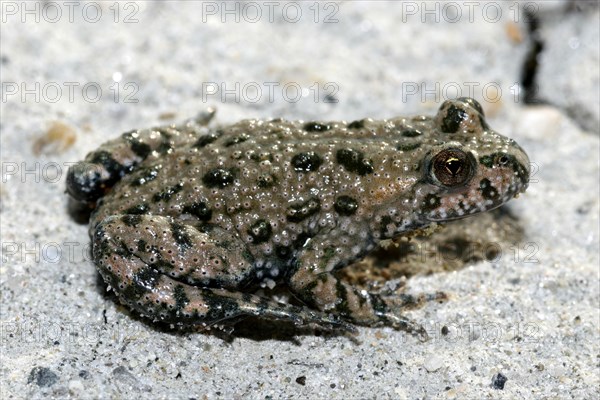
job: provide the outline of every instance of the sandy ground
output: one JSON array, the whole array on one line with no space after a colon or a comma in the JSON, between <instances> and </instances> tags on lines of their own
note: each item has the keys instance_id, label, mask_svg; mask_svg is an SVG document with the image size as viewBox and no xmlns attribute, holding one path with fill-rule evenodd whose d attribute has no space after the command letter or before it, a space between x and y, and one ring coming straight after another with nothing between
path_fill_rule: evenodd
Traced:
<instances>
[{"instance_id":1,"label":"sandy ground","mask_svg":"<svg viewBox=\"0 0 600 400\"><path fill-rule=\"evenodd\" d=\"M155 399L414 398L594 398L599 396L599 255L598 8L589 2L509 2L467 3L309 2L300 3L147 2L2 2L0 53L2 86L1 119L2 185L0 189L2 264L0 271L1 305L1 398L150 398ZM217 124L253 117L329 120L433 113L445 98L468 94L483 103L491 127L518 141L530 156L533 172L528 192L496 212L449 225L425 239L414 238L411 246L389 247L348 272L348 278L364 285L404 283L411 292L444 290L452 297L445 304L431 304L408 315L429 330L429 342L386 328L361 328L355 337L261 321L242 322L232 333L179 332L147 322L116 303L90 262L86 223L70 213L64 187L67 167L106 140L126 130L182 120L209 106L218 107ZM524 98L532 92L541 104L526 104ZM522 72L529 61L531 75Z\"/></svg>"}]
</instances>

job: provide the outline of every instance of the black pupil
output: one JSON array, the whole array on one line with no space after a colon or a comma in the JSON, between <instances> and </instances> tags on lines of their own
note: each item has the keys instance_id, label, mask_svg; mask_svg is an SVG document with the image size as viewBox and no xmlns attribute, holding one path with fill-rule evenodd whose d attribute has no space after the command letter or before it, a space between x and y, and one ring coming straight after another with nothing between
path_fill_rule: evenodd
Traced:
<instances>
[{"instance_id":1,"label":"black pupil","mask_svg":"<svg viewBox=\"0 0 600 400\"><path fill-rule=\"evenodd\" d=\"M448 159L446 162L446 169L454 176L455 176L459 173L461 169L463 164L461 160L458 159L453 157L453 158Z\"/></svg>"}]
</instances>

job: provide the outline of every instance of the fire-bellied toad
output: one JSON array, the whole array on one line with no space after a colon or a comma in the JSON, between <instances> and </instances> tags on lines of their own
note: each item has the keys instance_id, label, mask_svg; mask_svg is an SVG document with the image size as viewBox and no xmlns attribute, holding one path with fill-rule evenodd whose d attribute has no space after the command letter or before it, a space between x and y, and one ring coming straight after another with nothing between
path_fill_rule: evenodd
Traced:
<instances>
[{"instance_id":1,"label":"fire-bellied toad","mask_svg":"<svg viewBox=\"0 0 600 400\"><path fill-rule=\"evenodd\" d=\"M471 98L443 102L436 116L399 117L380 121L365 119L349 122L313 122L247 119L215 130L206 127L214 111L180 125L130 131L98 148L68 171L67 190L74 199L96 204L89 230L93 246L93 259L103 277L125 304L151 318L180 325L209 324L248 315L330 326L381 325L417 330L400 312L418 299L434 299L437 295L420 297L384 295L357 289L335 277L332 272L365 256L382 240L438 222L448 221L496 208L526 189L529 176L529 157L515 141L494 132L486 123L481 106ZM251 293L265 279L283 283L307 306L301 307L276 302Z\"/></svg>"}]
</instances>

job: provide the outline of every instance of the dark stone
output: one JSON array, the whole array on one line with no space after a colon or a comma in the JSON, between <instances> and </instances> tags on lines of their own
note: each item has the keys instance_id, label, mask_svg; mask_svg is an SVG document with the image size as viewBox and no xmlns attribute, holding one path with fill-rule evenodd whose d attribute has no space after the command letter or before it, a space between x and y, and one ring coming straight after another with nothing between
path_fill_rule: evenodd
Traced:
<instances>
[{"instance_id":1,"label":"dark stone","mask_svg":"<svg viewBox=\"0 0 600 400\"><path fill-rule=\"evenodd\" d=\"M48 387L53 385L58 382L59 378L58 375L49 369L44 367L34 367L30 372L27 383L34 383L40 387Z\"/></svg>"},{"instance_id":2,"label":"dark stone","mask_svg":"<svg viewBox=\"0 0 600 400\"><path fill-rule=\"evenodd\" d=\"M506 382L507 382L508 378L501 373L498 373L492 377L492 385L491 383L492 388L499 390L503 390Z\"/></svg>"}]
</instances>

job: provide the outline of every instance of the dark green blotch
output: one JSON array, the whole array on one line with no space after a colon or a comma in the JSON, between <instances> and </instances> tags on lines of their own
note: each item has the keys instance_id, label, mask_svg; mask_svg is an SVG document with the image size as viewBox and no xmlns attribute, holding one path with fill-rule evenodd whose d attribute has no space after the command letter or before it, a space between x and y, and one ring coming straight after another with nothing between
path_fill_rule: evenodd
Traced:
<instances>
[{"instance_id":1,"label":"dark green blotch","mask_svg":"<svg viewBox=\"0 0 600 400\"><path fill-rule=\"evenodd\" d=\"M206 293L203 297L205 302L208 307L208 310L206 318L207 321L219 321L228 318L234 317L240 314L239 304L238 304L237 300L227 298L227 297L210 294L209 292L204 292Z\"/></svg>"},{"instance_id":2,"label":"dark green blotch","mask_svg":"<svg viewBox=\"0 0 600 400\"><path fill-rule=\"evenodd\" d=\"M296 293L303 301L310 303L314 303L316 296L313 290L320 284L318 283L324 279L318 277L307 284L301 290ZM297 267L293 268L297 270ZM325 274L321 276L327 276Z\"/></svg>"},{"instance_id":3,"label":"dark green blotch","mask_svg":"<svg viewBox=\"0 0 600 400\"><path fill-rule=\"evenodd\" d=\"M145 240L141 239L139 239L138 242L138 252L146 252L146 250L147 242Z\"/></svg>"},{"instance_id":4,"label":"dark green blotch","mask_svg":"<svg viewBox=\"0 0 600 400\"><path fill-rule=\"evenodd\" d=\"M206 223L201 223L203 224L199 224L195 225L195 227L199 232L204 233L209 233L214 229L215 225L216 224Z\"/></svg>"},{"instance_id":5,"label":"dark green blotch","mask_svg":"<svg viewBox=\"0 0 600 400\"><path fill-rule=\"evenodd\" d=\"M157 149L157 152L161 154L165 154L172 150L173 146L171 142L171 136L172 136L166 129L162 128L159 128L155 130L161 134L161 139L162 137L161 143Z\"/></svg>"},{"instance_id":6,"label":"dark green blotch","mask_svg":"<svg viewBox=\"0 0 600 400\"><path fill-rule=\"evenodd\" d=\"M93 164L99 164L103 166L105 170L109 173L110 177L104 181L103 179L104 184L110 187L113 184L126 174L132 171L135 165L135 163L129 166L125 166L116 161L109 152L105 151L99 151L94 154L89 162Z\"/></svg>"},{"instance_id":7,"label":"dark green blotch","mask_svg":"<svg viewBox=\"0 0 600 400\"><path fill-rule=\"evenodd\" d=\"M167 188L161 192L157 193L153 196L153 201L156 202L162 201L166 202L170 200L172 196L179 192L183 189L183 183L179 183L171 187Z\"/></svg>"},{"instance_id":8,"label":"dark green blotch","mask_svg":"<svg viewBox=\"0 0 600 400\"><path fill-rule=\"evenodd\" d=\"M160 277L160 273L155 269L150 266L147 266L134 275L132 280L132 284L125 287L122 292L123 297L132 301L141 297L145 294L152 291L156 286ZM110 285L114 287L119 287L119 279L116 275L112 275Z\"/></svg>"},{"instance_id":9,"label":"dark green blotch","mask_svg":"<svg viewBox=\"0 0 600 400\"><path fill-rule=\"evenodd\" d=\"M203 177L203 182L206 186L211 188L218 187L222 188L227 186L234 182L235 176L235 172L231 169L216 168L206 173Z\"/></svg>"},{"instance_id":10,"label":"dark green blotch","mask_svg":"<svg viewBox=\"0 0 600 400\"><path fill-rule=\"evenodd\" d=\"M388 322L387 314L389 313L389 308L385 302L382 297L376 294L368 293L369 298L371 306L379 320L383 322Z\"/></svg>"},{"instance_id":11,"label":"dark green blotch","mask_svg":"<svg viewBox=\"0 0 600 400\"><path fill-rule=\"evenodd\" d=\"M346 317L350 317L352 313L348 305L347 290L345 285L343 281L337 279L336 286L336 291L337 303L335 308L336 312Z\"/></svg>"},{"instance_id":12,"label":"dark green blotch","mask_svg":"<svg viewBox=\"0 0 600 400\"><path fill-rule=\"evenodd\" d=\"M316 122L308 122L304 124L303 129L308 132L323 132L329 130L331 127L329 125Z\"/></svg>"},{"instance_id":13,"label":"dark green blotch","mask_svg":"<svg viewBox=\"0 0 600 400\"><path fill-rule=\"evenodd\" d=\"M125 140L127 141L134 140L132 135L138 131L135 129L132 130L128 131L121 134L121 137Z\"/></svg>"},{"instance_id":14,"label":"dark green blotch","mask_svg":"<svg viewBox=\"0 0 600 400\"><path fill-rule=\"evenodd\" d=\"M326 268L327 265L330 260L334 257L335 253L335 248L333 247L326 247L324 250L324 254L320 261L319 266L321 268Z\"/></svg>"},{"instance_id":15,"label":"dark green blotch","mask_svg":"<svg viewBox=\"0 0 600 400\"><path fill-rule=\"evenodd\" d=\"M141 222L142 218L140 215L123 215L121 219L124 224L131 227L136 227Z\"/></svg>"},{"instance_id":16,"label":"dark green blotch","mask_svg":"<svg viewBox=\"0 0 600 400\"><path fill-rule=\"evenodd\" d=\"M111 247L109 242L106 238L106 234L104 229L103 224L98 224L95 230L93 237L94 238L93 255L95 260L101 257L108 255L111 251ZM101 241L97 239L102 238Z\"/></svg>"},{"instance_id":17,"label":"dark green blotch","mask_svg":"<svg viewBox=\"0 0 600 400\"><path fill-rule=\"evenodd\" d=\"M122 291L122 296L130 301L134 301L134 300L139 298L145 294L148 290L143 286L139 285L135 284L127 285ZM120 278L113 274L111 274L111 282L108 282L111 287L119 287Z\"/></svg>"},{"instance_id":18,"label":"dark green blotch","mask_svg":"<svg viewBox=\"0 0 600 400\"><path fill-rule=\"evenodd\" d=\"M394 222L392 218L388 215L386 215L382 217L380 227L380 232L382 237L388 237L388 225L393 223Z\"/></svg>"},{"instance_id":19,"label":"dark green blotch","mask_svg":"<svg viewBox=\"0 0 600 400\"><path fill-rule=\"evenodd\" d=\"M275 253L280 259L287 260L291 258L292 254L292 249L290 248L291 247L278 245L275 249Z\"/></svg>"},{"instance_id":20,"label":"dark green blotch","mask_svg":"<svg viewBox=\"0 0 600 400\"><path fill-rule=\"evenodd\" d=\"M322 160L319 155L312 151L310 152L305 152L296 154L292 159L291 163L295 170L299 172L306 172L315 171L319 168L322 163Z\"/></svg>"},{"instance_id":21,"label":"dark green blotch","mask_svg":"<svg viewBox=\"0 0 600 400\"><path fill-rule=\"evenodd\" d=\"M360 129L364 128L365 122L364 118L363 120L357 120L350 123L349 123L347 127L350 129Z\"/></svg>"},{"instance_id":22,"label":"dark green blotch","mask_svg":"<svg viewBox=\"0 0 600 400\"><path fill-rule=\"evenodd\" d=\"M347 171L357 173L360 175L365 175L374 171L373 165L371 160L365 159L363 153L357 150L351 149L339 149L336 154L336 158L338 163L344 166Z\"/></svg>"},{"instance_id":23,"label":"dark green blotch","mask_svg":"<svg viewBox=\"0 0 600 400\"><path fill-rule=\"evenodd\" d=\"M123 214L137 215L141 215L146 214L149 208L149 207L147 203L142 203L124 210Z\"/></svg>"},{"instance_id":24,"label":"dark green blotch","mask_svg":"<svg viewBox=\"0 0 600 400\"><path fill-rule=\"evenodd\" d=\"M132 135L138 131L133 130L128 132L123 133L121 136L126 142L128 142L131 149L139 158L145 159L151 151L151 147L148 144L140 142L140 140Z\"/></svg>"},{"instance_id":25,"label":"dark green blotch","mask_svg":"<svg viewBox=\"0 0 600 400\"><path fill-rule=\"evenodd\" d=\"M319 199L313 197L306 201L306 202L294 204L289 207L286 212L286 216L288 221L293 222L300 222L310 216L318 212L321 207Z\"/></svg>"},{"instance_id":26,"label":"dark green blotch","mask_svg":"<svg viewBox=\"0 0 600 400\"><path fill-rule=\"evenodd\" d=\"M259 154L254 152L250 155L250 159L257 162L266 161L274 162L273 161L273 155L270 153L263 154Z\"/></svg>"},{"instance_id":27,"label":"dark green blotch","mask_svg":"<svg viewBox=\"0 0 600 400\"><path fill-rule=\"evenodd\" d=\"M184 286L180 285L176 285L173 291L173 296L175 300L175 309L180 311L181 310L186 307L186 306L190 301L185 292Z\"/></svg>"},{"instance_id":28,"label":"dark green blotch","mask_svg":"<svg viewBox=\"0 0 600 400\"><path fill-rule=\"evenodd\" d=\"M129 244L122 240L121 240L118 245L113 248L115 254L116 254L124 258L129 258L133 253L133 249L130 249Z\"/></svg>"},{"instance_id":29,"label":"dark green blotch","mask_svg":"<svg viewBox=\"0 0 600 400\"><path fill-rule=\"evenodd\" d=\"M427 212L431 211L437 208L441 205L441 201L440 197L434 194L429 194L425 196L422 206L422 209Z\"/></svg>"},{"instance_id":30,"label":"dark green blotch","mask_svg":"<svg viewBox=\"0 0 600 400\"><path fill-rule=\"evenodd\" d=\"M207 221L211 219L212 215L212 211L205 202L200 201L187 205L183 206L183 212L195 216L202 221Z\"/></svg>"},{"instance_id":31,"label":"dark green blotch","mask_svg":"<svg viewBox=\"0 0 600 400\"><path fill-rule=\"evenodd\" d=\"M494 164L494 155L486 155L479 158L480 165L481 164L488 168L492 168Z\"/></svg>"},{"instance_id":32,"label":"dark green blotch","mask_svg":"<svg viewBox=\"0 0 600 400\"><path fill-rule=\"evenodd\" d=\"M153 168L151 169L142 169L138 171L136 171L136 178L132 180L131 185L134 186L140 186L149 182L150 181L154 180L158 175L158 170Z\"/></svg>"},{"instance_id":33,"label":"dark green blotch","mask_svg":"<svg viewBox=\"0 0 600 400\"><path fill-rule=\"evenodd\" d=\"M493 187L491 182L489 179L485 178L480 181L479 190L481 191L482 195L485 199L493 200L498 198L499 197L499 193L496 188Z\"/></svg>"},{"instance_id":34,"label":"dark green blotch","mask_svg":"<svg viewBox=\"0 0 600 400\"><path fill-rule=\"evenodd\" d=\"M277 179L275 175L271 174L263 174L258 178L257 183L258 187L263 188L268 188L273 186L277 184Z\"/></svg>"},{"instance_id":35,"label":"dark green blotch","mask_svg":"<svg viewBox=\"0 0 600 400\"><path fill-rule=\"evenodd\" d=\"M185 226L181 224L177 223L171 223L170 225L171 229L171 233L173 238L180 248L180 249L185 250L190 248L193 246L193 242L190 236L185 230Z\"/></svg>"},{"instance_id":36,"label":"dark green blotch","mask_svg":"<svg viewBox=\"0 0 600 400\"><path fill-rule=\"evenodd\" d=\"M250 138L250 136L244 133L229 139L224 144L225 147L229 147L244 142Z\"/></svg>"},{"instance_id":37,"label":"dark green blotch","mask_svg":"<svg viewBox=\"0 0 600 400\"><path fill-rule=\"evenodd\" d=\"M254 258L250 252L246 249L244 249L241 254L244 259L245 260L251 264L254 262Z\"/></svg>"},{"instance_id":38,"label":"dark green blotch","mask_svg":"<svg viewBox=\"0 0 600 400\"><path fill-rule=\"evenodd\" d=\"M131 149L136 155L143 159L144 159L149 155L151 151L151 147L147 144L136 140L130 143Z\"/></svg>"},{"instance_id":39,"label":"dark green blotch","mask_svg":"<svg viewBox=\"0 0 600 400\"><path fill-rule=\"evenodd\" d=\"M356 200L351 197L346 195L342 195L337 198L334 204L334 209L341 215L349 216L355 213L358 208L358 204Z\"/></svg>"},{"instance_id":40,"label":"dark green blotch","mask_svg":"<svg viewBox=\"0 0 600 400\"><path fill-rule=\"evenodd\" d=\"M491 168L495 165L500 165L504 167L512 167L512 169L521 180L525 181L528 177L527 169L519 162L515 158L513 155L507 154L503 152L497 152L490 155L483 156L479 158L479 162L486 167Z\"/></svg>"},{"instance_id":41,"label":"dark green blotch","mask_svg":"<svg viewBox=\"0 0 600 400\"><path fill-rule=\"evenodd\" d=\"M158 271L169 271L173 270L174 266L169 262L161 258L155 262L147 265L157 270ZM157 254L157 257L160 257L157 252L158 252L158 249L154 249L150 251L152 252L150 253Z\"/></svg>"},{"instance_id":42,"label":"dark green blotch","mask_svg":"<svg viewBox=\"0 0 600 400\"><path fill-rule=\"evenodd\" d=\"M253 243L256 244L262 243L267 241L270 239L272 232L272 228L270 223L264 219L260 219L255 222L247 231L249 235L253 238Z\"/></svg>"},{"instance_id":43,"label":"dark green blotch","mask_svg":"<svg viewBox=\"0 0 600 400\"><path fill-rule=\"evenodd\" d=\"M420 147L421 145L421 143L401 143L397 145L397 150L406 152L414 150Z\"/></svg>"},{"instance_id":44,"label":"dark green blotch","mask_svg":"<svg viewBox=\"0 0 600 400\"><path fill-rule=\"evenodd\" d=\"M141 269L138 273L134 275L134 284L144 291L149 291L154 288L155 288L161 275L157 270L149 266L144 267L146 268Z\"/></svg>"},{"instance_id":45,"label":"dark green blotch","mask_svg":"<svg viewBox=\"0 0 600 400\"><path fill-rule=\"evenodd\" d=\"M441 126L442 132L447 133L455 133L459 128L462 121L468 118L468 115L466 111L454 105L450 105L447 110L446 115L442 121Z\"/></svg>"},{"instance_id":46,"label":"dark green blotch","mask_svg":"<svg viewBox=\"0 0 600 400\"><path fill-rule=\"evenodd\" d=\"M218 133L213 133L199 137L195 144L194 143L193 147L198 148L202 148L212 143L218 139L221 136L222 132L216 132Z\"/></svg>"},{"instance_id":47,"label":"dark green blotch","mask_svg":"<svg viewBox=\"0 0 600 400\"><path fill-rule=\"evenodd\" d=\"M412 129L406 129L401 132L401 135L405 137L417 137L422 135L422 132L418 131L420 130Z\"/></svg>"}]
</instances>

